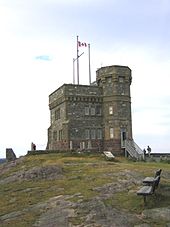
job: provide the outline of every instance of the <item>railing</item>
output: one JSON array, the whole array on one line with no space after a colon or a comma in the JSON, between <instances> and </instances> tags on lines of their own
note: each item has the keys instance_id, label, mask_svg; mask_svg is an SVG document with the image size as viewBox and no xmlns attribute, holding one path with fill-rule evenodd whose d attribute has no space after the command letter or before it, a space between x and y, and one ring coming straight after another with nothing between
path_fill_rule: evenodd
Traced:
<instances>
[{"instance_id":1,"label":"railing","mask_svg":"<svg viewBox=\"0 0 170 227\"><path fill-rule=\"evenodd\" d=\"M141 160L145 157L143 157L143 152L139 146L132 140L125 140L125 154L126 154L128 153L131 157L136 159L137 160Z\"/></svg>"},{"instance_id":2,"label":"railing","mask_svg":"<svg viewBox=\"0 0 170 227\"><path fill-rule=\"evenodd\" d=\"M138 154L140 159L144 159L144 153L142 149L133 141L134 143L135 149Z\"/></svg>"}]
</instances>

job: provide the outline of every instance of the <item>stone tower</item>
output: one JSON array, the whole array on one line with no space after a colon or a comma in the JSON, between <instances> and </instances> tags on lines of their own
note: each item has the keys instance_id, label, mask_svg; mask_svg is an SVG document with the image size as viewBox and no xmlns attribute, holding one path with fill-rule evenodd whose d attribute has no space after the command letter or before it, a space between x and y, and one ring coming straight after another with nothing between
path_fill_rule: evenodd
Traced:
<instances>
[{"instance_id":1,"label":"stone tower","mask_svg":"<svg viewBox=\"0 0 170 227\"><path fill-rule=\"evenodd\" d=\"M99 151L109 150L118 155L122 154L125 150L125 140L132 140L131 102L130 87L132 78L130 67L113 65L113 66L102 67L96 71L96 83L89 85L85 85L65 84L60 87L49 96L49 104L51 119L51 124L48 130L48 139L47 150L72 150L95 151Z\"/></svg>"},{"instance_id":2,"label":"stone tower","mask_svg":"<svg viewBox=\"0 0 170 227\"><path fill-rule=\"evenodd\" d=\"M102 106L103 114L103 127L104 139L103 143L104 150L110 150L114 152L119 153L123 152L124 148L124 143L125 139L132 139L132 127L131 108L131 104L130 87L132 79L131 75L131 71L129 67L123 66L119 66L116 65L112 66L103 67L97 70L96 80L99 87L101 87L103 91L103 108Z\"/></svg>"}]
</instances>

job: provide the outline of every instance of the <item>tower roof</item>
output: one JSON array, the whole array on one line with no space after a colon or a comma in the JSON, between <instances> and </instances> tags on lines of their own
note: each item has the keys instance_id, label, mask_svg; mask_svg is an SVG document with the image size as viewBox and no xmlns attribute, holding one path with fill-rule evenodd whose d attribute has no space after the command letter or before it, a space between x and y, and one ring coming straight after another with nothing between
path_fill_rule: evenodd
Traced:
<instances>
[{"instance_id":1,"label":"tower roof","mask_svg":"<svg viewBox=\"0 0 170 227\"><path fill-rule=\"evenodd\" d=\"M111 69L109 70L114 69L118 69L116 70L123 69L124 68L125 70L125 68L131 71L131 69L127 66L115 65L111 65L109 66L105 66L98 69L97 69L96 73L97 72L100 70L105 69L109 69L107 70Z\"/></svg>"}]
</instances>

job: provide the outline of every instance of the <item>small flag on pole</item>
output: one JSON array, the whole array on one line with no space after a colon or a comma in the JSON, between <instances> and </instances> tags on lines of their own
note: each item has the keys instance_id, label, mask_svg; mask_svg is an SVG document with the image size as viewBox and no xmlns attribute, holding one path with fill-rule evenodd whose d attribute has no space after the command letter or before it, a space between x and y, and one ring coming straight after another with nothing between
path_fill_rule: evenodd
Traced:
<instances>
[{"instance_id":1,"label":"small flag on pole","mask_svg":"<svg viewBox=\"0 0 170 227\"><path fill-rule=\"evenodd\" d=\"M81 47L87 47L87 44L84 42L82 42L78 41L78 46Z\"/></svg>"},{"instance_id":2,"label":"small flag on pole","mask_svg":"<svg viewBox=\"0 0 170 227\"><path fill-rule=\"evenodd\" d=\"M77 84L79 84L79 59L82 54L84 54L84 51L83 53L79 55L79 47L87 47L87 43L85 42L80 42L78 38L79 38L77 35L77 59L76 57L77 63Z\"/></svg>"}]
</instances>

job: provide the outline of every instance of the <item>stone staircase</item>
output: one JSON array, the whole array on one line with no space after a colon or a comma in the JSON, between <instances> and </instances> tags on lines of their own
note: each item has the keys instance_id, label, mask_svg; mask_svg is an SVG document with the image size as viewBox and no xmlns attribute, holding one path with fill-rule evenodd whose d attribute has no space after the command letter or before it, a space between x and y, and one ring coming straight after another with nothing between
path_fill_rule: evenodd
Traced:
<instances>
[{"instance_id":1,"label":"stone staircase","mask_svg":"<svg viewBox=\"0 0 170 227\"><path fill-rule=\"evenodd\" d=\"M144 160L144 155L142 149L133 141L135 140L131 140L127 139L125 141L125 155L126 157L130 156L131 158L139 161L140 160Z\"/></svg>"}]
</instances>

